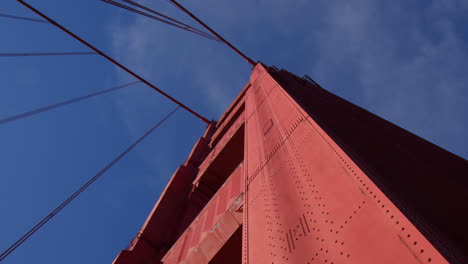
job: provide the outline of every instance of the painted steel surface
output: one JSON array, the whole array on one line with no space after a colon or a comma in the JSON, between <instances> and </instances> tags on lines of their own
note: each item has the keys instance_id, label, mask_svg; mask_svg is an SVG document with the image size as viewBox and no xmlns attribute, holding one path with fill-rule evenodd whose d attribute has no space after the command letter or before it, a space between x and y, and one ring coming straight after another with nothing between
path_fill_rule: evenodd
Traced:
<instances>
[{"instance_id":1,"label":"painted steel surface","mask_svg":"<svg viewBox=\"0 0 468 264\"><path fill-rule=\"evenodd\" d=\"M468 162L322 89L314 82L308 82L286 71L268 68L259 63L254 69L250 80L218 122L209 125L204 136L197 142L185 163L176 172L129 250L122 251L115 263L240 263L236 255L242 254L242 263L438 263L463 263L466 235L463 213L466 181L463 175L468 175ZM438 192L438 181L444 189ZM439 175L444 175L444 180L439 180ZM431 197L433 193L442 195Z\"/></svg>"},{"instance_id":2,"label":"painted steel surface","mask_svg":"<svg viewBox=\"0 0 468 264\"><path fill-rule=\"evenodd\" d=\"M178 239L162 260L165 263L207 263L216 253L235 231L242 222L242 218L236 213L242 205L242 183L244 170L241 164L232 174L204 208L193 221L182 235Z\"/></svg>"},{"instance_id":3,"label":"painted steel surface","mask_svg":"<svg viewBox=\"0 0 468 264\"><path fill-rule=\"evenodd\" d=\"M246 170L244 202L243 263L448 263L441 255L376 186L369 178L340 148L297 104L266 71L263 66L258 65L253 72L251 79L252 88L246 92L246 115L245 164Z\"/></svg>"},{"instance_id":4,"label":"painted steel surface","mask_svg":"<svg viewBox=\"0 0 468 264\"><path fill-rule=\"evenodd\" d=\"M468 191L468 161L447 151L416 135L376 115L337 96L322 88L314 82L302 79L284 70L271 71L272 76L281 83L287 84L282 87L335 142L341 147L378 187L402 212L450 263L468 264L468 202ZM431 120L436 125L439 120Z\"/></svg>"}]
</instances>

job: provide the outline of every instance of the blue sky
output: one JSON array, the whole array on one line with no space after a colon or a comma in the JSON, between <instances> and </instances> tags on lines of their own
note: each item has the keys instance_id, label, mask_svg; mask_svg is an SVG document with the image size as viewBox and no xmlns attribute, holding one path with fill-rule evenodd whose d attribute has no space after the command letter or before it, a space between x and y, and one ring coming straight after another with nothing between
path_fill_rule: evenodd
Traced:
<instances>
[{"instance_id":1,"label":"blue sky","mask_svg":"<svg viewBox=\"0 0 468 264\"><path fill-rule=\"evenodd\" d=\"M468 2L464 0L402 1L281 0L233 1L180 1L255 60L286 69L298 75L308 74L327 89L466 159L468 155L468 73ZM142 84L0 127L0 247L2 251L97 172L175 106ZM19 249L6 259L4 263L110 263L138 231L172 173L184 160L192 146L204 130L204 124L183 111L178 111L173 117L135 149ZM94 0L72 1L47 1L31 0L30 3L174 96L209 118L217 119L247 81L250 74L250 66L225 46L120 10ZM99 56L68 57L0 58L0 118L103 89L134 80ZM45 52L88 51L85 47L50 25L0 18L0 52ZM144 0L144 4L187 22L191 21L164 0ZM14 1L1 1L0 12L32 17L36 16Z\"/></svg>"}]
</instances>

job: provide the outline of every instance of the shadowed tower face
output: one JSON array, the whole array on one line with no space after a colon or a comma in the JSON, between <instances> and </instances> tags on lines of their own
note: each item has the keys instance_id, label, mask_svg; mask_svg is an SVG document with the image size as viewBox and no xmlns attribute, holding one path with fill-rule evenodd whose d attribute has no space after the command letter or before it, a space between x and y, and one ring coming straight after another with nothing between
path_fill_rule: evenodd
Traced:
<instances>
[{"instance_id":1,"label":"shadowed tower face","mask_svg":"<svg viewBox=\"0 0 468 264\"><path fill-rule=\"evenodd\" d=\"M326 91L311 80L300 78L286 71L257 64L252 73L250 80L218 122L209 124L205 133L195 144L185 163L177 169L142 228L127 248L121 252L114 262L118 264L137 263L409 263L468 263L467 190L468 162L444 150Z\"/></svg>"}]
</instances>

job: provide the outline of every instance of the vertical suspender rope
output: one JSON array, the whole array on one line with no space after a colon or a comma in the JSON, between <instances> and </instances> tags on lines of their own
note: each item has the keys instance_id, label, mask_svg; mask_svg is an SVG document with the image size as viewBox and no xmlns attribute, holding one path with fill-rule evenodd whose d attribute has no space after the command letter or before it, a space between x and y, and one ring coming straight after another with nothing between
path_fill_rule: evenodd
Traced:
<instances>
[{"instance_id":1,"label":"vertical suspender rope","mask_svg":"<svg viewBox=\"0 0 468 264\"><path fill-rule=\"evenodd\" d=\"M2 13L0 13L0 17L3 17L12 19L23 20L33 22L45 23L49 23L49 22L44 20L32 18L19 16L6 14Z\"/></svg>"},{"instance_id":2,"label":"vertical suspender rope","mask_svg":"<svg viewBox=\"0 0 468 264\"><path fill-rule=\"evenodd\" d=\"M193 19L195 20L218 38L242 57L250 64L254 67L255 67L256 63L250 58L239 50L215 31L202 21L184 7L176 1L174 0L168 0L188 15Z\"/></svg>"},{"instance_id":3,"label":"vertical suspender rope","mask_svg":"<svg viewBox=\"0 0 468 264\"><path fill-rule=\"evenodd\" d=\"M41 52L39 53L0 53L0 57L19 57L38 56L56 56L85 55L98 55L94 52Z\"/></svg>"},{"instance_id":4,"label":"vertical suspender rope","mask_svg":"<svg viewBox=\"0 0 468 264\"><path fill-rule=\"evenodd\" d=\"M171 96L148 81L129 69L106 54L92 45L76 35L41 12L22 0L16 0L20 3L49 22L63 31L91 49L117 66L147 85L184 109L199 119L207 124L210 124L210 121L185 105Z\"/></svg>"},{"instance_id":5,"label":"vertical suspender rope","mask_svg":"<svg viewBox=\"0 0 468 264\"><path fill-rule=\"evenodd\" d=\"M99 0L104 2L118 7L147 17L158 21L187 31L219 42L223 42L216 37L201 30L197 29L163 14L155 11L145 6L139 4L130 0L121 0L126 3L135 7L142 9L143 11L137 9L123 4L113 0ZM153 14L144 13L144 11L146 11Z\"/></svg>"},{"instance_id":6,"label":"vertical suspender rope","mask_svg":"<svg viewBox=\"0 0 468 264\"><path fill-rule=\"evenodd\" d=\"M2 253L0 255L0 262L2 261L28 239L36 232L56 215L72 201L77 197L92 184L102 176L106 172L111 168L129 152L142 141L150 134L161 125L181 107L178 106L168 114L142 136L121 153L109 163L87 182L76 191L63 202L56 208L52 211L19 239L15 242L7 249Z\"/></svg>"},{"instance_id":7,"label":"vertical suspender rope","mask_svg":"<svg viewBox=\"0 0 468 264\"><path fill-rule=\"evenodd\" d=\"M48 111L67 105L78 102L98 96L104 94L119 90L128 87L141 82L135 81L129 83L117 86L96 92L64 101L43 107L42 107L22 113L0 119L0 125L1 125L32 116L41 113Z\"/></svg>"}]
</instances>

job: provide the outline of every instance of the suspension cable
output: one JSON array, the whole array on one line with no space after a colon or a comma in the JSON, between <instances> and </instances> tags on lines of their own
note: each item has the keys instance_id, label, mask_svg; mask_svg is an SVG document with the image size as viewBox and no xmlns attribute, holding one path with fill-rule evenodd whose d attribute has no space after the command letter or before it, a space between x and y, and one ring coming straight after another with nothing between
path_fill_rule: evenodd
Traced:
<instances>
[{"instance_id":1,"label":"suspension cable","mask_svg":"<svg viewBox=\"0 0 468 264\"><path fill-rule=\"evenodd\" d=\"M100 55L108 60L128 73L147 85L164 96L165 97L178 105L207 124L210 124L210 121L185 105L168 94L134 72L129 69L106 54L89 43L79 37L73 33L33 7L22 0L16 0L20 3L37 14L51 23L89 48L93 50Z\"/></svg>"},{"instance_id":2,"label":"suspension cable","mask_svg":"<svg viewBox=\"0 0 468 264\"><path fill-rule=\"evenodd\" d=\"M13 57L32 56L60 56L79 55L97 55L97 53L93 52L55 52L51 53L0 53L0 57Z\"/></svg>"},{"instance_id":3,"label":"suspension cable","mask_svg":"<svg viewBox=\"0 0 468 264\"><path fill-rule=\"evenodd\" d=\"M34 22L45 23L49 23L48 21L39 19L32 18L19 16L6 14L2 13L0 13L0 17L8 18L13 19L29 21Z\"/></svg>"},{"instance_id":4,"label":"suspension cable","mask_svg":"<svg viewBox=\"0 0 468 264\"><path fill-rule=\"evenodd\" d=\"M176 1L174 0L167 0L180 9L200 24L213 34L219 39L232 49L238 54L242 57L250 64L254 67L255 67L256 63L251 59L239 50L215 31L202 21L184 7Z\"/></svg>"},{"instance_id":5,"label":"suspension cable","mask_svg":"<svg viewBox=\"0 0 468 264\"><path fill-rule=\"evenodd\" d=\"M122 0L122 1L140 8L154 14L176 23L188 28L191 28L200 32L206 33L202 31L192 27L189 25L172 18L161 13L135 2L131 0Z\"/></svg>"},{"instance_id":6,"label":"suspension cable","mask_svg":"<svg viewBox=\"0 0 468 264\"><path fill-rule=\"evenodd\" d=\"M76 191L63 202L59 206L53 210L20 238L1 254L0 255L0 261L2 261L28 239L36 232L56 215L72 201L97 180L106 172L111 168L129 152L151 133L161 125L178 110L181 106L177 106L176 108L169 113L155 125L150 129L142 136L121 153L109 163L87 182Z\"/></svg>"},{"instance_id":7,"label":"suspension cable","mask_svg":"<svg viewBox=\"0 0 468 264\"><path fill-rule=\"evenodd\" d=\"M223 42L216 38L210 34L207 33L203 31L193 27L185 23L179 21L175 19L156 11L150 8L135 2L131 0L122 0L122 1L132 5L161 17L176 23L187 29L190 29L209 36L213 38L218 41Z\"/></svg>"},{"instance_id":8,"label":"suspension cable","mask_svg":"<svg viewBox=\"0 0 468 264\"><path fill-rule=\"evenodd\" d=\"M168 21L152 15L136 9L117 2L112 0L101 0L101 1L115 6L135 13L139 14L158 21L190 32L215 41L222 42L222 41L211 35L207 33L184 24L183 25L179 25L175 23Z\"/></svg>"},{"instance_id":9,"label":"suspension cable","mask_svg":"<svg viewBox=\"0 0 468 264\"><path fill-rule=\"evenodd\" d=\"M121 89L140 83L140 81L136 81L121 85L100 91L86 95L75 98L54 104L47 106L39 108L26 112L12 116L6 118L0 119L0 125L1 125L21 119L31 116L57 108L74 103L84 100L89 99L96 96L112 92Z\"/></svg>"}]
</instances>

